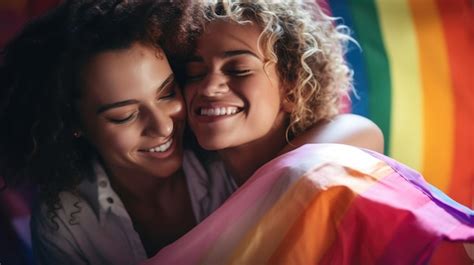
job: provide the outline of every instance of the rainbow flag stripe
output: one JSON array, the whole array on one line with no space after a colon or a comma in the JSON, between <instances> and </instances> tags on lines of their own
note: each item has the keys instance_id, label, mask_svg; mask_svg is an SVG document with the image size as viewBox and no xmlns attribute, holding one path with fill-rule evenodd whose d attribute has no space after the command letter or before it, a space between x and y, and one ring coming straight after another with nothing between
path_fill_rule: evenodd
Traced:
<instances>
[{"instance_id":1,"label":"rainbow flag stripe","mask_svg":"<svg viewBox=\"0 0 474 265\"><path fill-rule=\"evenodd\" d=\"M361 49L351 43L347 57L354 70L355 87L360 97L352 96L352 112L366 116L376 122L384 132L386 154L408 165L422 173L428 181L465 205L474 206L474 164L469 161L474 153L474 143L471 139L474 131L474 83L472 78L474 42L474 10L470 1L460 0L327 0L318 0L332 16L341 17L340 22L350 27L354 38L359 42Z\"/></svg>"},{"instance_id":2,"label":"rainbow flag stripe","mask_svg":"<svg viewBox=\"0 0 474 265\"><path fill-rule=\"evenodd\" d=\"M143 264L343 264L426 264L442 242L455 242L462 249L462 242L474 242L474 211L457 203L429 184L415 171L383 155L343 145L331 144L306 145L271 161L262 167L218 209L194 229ZM472 262L465 251L459 259Z\"/></svg>"}]
</instances>

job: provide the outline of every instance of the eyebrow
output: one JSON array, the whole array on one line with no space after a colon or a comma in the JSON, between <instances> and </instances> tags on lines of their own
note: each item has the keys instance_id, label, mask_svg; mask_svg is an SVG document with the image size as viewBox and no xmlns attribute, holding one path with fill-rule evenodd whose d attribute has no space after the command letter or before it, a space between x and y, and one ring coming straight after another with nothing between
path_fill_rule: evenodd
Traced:
<instances>
[{"instance_id":1,"label":"eyebrow","mask_svg":"<svg viewBox=\"0 0 474 265\"><path fill-rule=\"evenodd\" d=\"M139 103L139 101L134 99L130 99L132 100L126 100L102 105L97 108L96 114L100 114L106 111L111 109ZM174 78L174 74L172 72L158 88L157 87L157 92L162 90L168 86L169 84L173 82Z\"/></svg>"},{"instance_id":2,"label":"eyebrow","mask_svg":"<svg viewBox=\"0 0 474 265\"><path fill-rule=\"evenodd\" d=\"M229 50L231 51L227 51L223 52L222 57L224 58L228 58L241 55L249 55L254 57L260 60L260 58L254 53L248 50ZM203 61L203 57L198 55L193 55L195 56L191 56L187 61L188 62L201 62Z\"/></svg>"},{"instance_id":3,"label":"eyebrow","mask_svg":"<svg viewBox=\"0 0 474 265\"><path fill-rule=\"evenodd\" d=\"M228 51L224 52L224 57L226 58L235 56L244 55L250 55L257 58L258 59L260 59L256 54L248 50L230 50L232 51Z\"/></svg>"}]
</instances>

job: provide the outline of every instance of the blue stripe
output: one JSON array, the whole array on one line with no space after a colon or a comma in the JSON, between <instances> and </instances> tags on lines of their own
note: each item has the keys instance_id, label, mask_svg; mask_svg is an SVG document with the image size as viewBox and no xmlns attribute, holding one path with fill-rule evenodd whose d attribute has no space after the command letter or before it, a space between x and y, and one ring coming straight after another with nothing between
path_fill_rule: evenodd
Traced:
<instances>
[{"instance_id":1,"label":"blue stripe","mask_svg":"<svg viewBox=\"0 0 474 265\"><path fill-rule=\"evenodd\" d=\"M352 108L352 112L369 118L369 88L364 60L361 49L354 43L350 42L348 48L348 53L346 54L346 58L354 72L354 87L357 92L358 98L351 92ZM340 18L337 23L343 23L351 29L351 36L357 41L357 36L355 30L355 28L347 0L328 0L328 2L332 11L332 15Z\"/></svg>"}]
</instances>

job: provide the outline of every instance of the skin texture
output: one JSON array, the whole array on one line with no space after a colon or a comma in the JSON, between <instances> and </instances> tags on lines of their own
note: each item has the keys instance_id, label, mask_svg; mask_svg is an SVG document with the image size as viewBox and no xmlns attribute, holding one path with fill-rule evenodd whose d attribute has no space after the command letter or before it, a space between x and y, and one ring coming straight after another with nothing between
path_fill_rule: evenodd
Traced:
<instances>
[{"instance_id":1,"label":"skin texture","mask_svg":"<svg viewBox=\"0 0 474 265\"><path fill-rule=\"evenodd\" d=\"M291 141L280 153L284 153L294 149L306 143L334 143L345 144L372 150L380 153L384 153L384 141L383 134L379 127L367 118L357 115L348 113L338 115L330 121L322 122L312 127Z\"/></svg>"},{"instance_id":2,"label":"skin texture","mask_svg":"<svg viewBox=\"0 0 474 265\"><path fill-rule=\"evenodd\" d=\"M103 52L91 58L85 66L82 74L83 84L82 96L77 105L83 124L84 136L96 147L110 178L112 185L123 201L148 254L154 254L157 250L173 241L194 225L194 220L184 177L181 167L182 159L182 140L185 121L185 107L180 90L174 81L172 71L163 52L150 47L135 43L130 48ZM172 144L163 152L149 152L151 148L167 145L172 140Z\"/></svg>"}]
</instances>

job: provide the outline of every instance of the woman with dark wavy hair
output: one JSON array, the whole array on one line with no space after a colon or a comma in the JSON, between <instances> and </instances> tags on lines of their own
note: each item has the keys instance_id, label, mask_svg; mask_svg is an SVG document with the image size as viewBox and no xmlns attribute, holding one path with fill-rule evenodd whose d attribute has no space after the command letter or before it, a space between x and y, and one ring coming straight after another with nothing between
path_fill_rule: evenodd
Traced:
<instances>
[{"instance_id":1,"label":"woman with dark wavy hair","mask_svg":"<svg viewBox=\"0 0 474 265\"><path fill-rule=\"evenodd\" d=\"M4 50L4 62L2 66L2 147L3 175L10 183L28 178L39 185L41 204L34 212L31 224L35 254L41 264L133 264L143 260L188 231L197 221L191 201L182 165L183 155L182 141L185 124L185 106L165 51L172 55L180 49L186 50L184 38L191 24L186 19L192 11L191 6L183 2L135 1L87 1L66 1L48 14L30 23ZM184 160L192 164L198 162L184 153ZM187 175L193 177L196 171L193 167Z\"/></svg>"}]
</instances>

